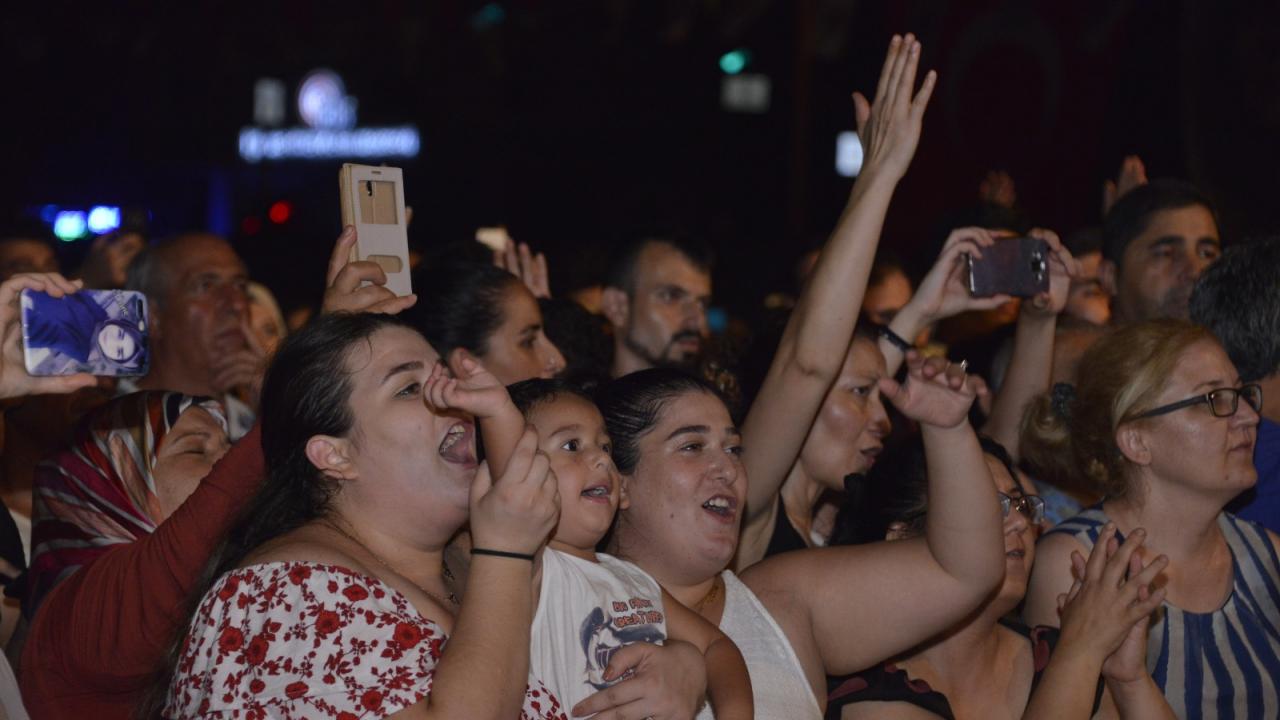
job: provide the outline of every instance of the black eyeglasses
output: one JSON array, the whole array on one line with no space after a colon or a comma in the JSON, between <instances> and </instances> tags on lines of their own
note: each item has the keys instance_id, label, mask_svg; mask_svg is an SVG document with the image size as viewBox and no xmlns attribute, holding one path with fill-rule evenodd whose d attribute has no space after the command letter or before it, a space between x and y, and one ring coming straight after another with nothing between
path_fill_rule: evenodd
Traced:
<instances>
[{"instance_id":1,"label":"black eyeglasses","mask_svg":"<svg viewBox=\"0 0 1280 720\"><path fill-rule=\"evenodd\" d=\"M1007 518L1011 510L1015 508L1025 516L1031 524L1038 525L1045 520L1045 502L1040 496L1031 494L1012 497L1004 493L997 493L1000 501L1002 516Z\"/></svg>"},{"instance_id":2,"label":"black eyeglasses","mask_svg":"<svg viewBox=\"0 0 1280 720\"><path fill-rule=\"evenodd\" d=\"M1263 389L1257 384L1248 384L1238 388L1221 388L1181 401L1158 407L1135 416L1132 420L1142 419L1169 413L1184 408L1202 404L1208 404L1214 417L1230 417L1237 412L1241 396L1255 412L1261 413L1263 404Z\"/></svg>"}]
</instances>

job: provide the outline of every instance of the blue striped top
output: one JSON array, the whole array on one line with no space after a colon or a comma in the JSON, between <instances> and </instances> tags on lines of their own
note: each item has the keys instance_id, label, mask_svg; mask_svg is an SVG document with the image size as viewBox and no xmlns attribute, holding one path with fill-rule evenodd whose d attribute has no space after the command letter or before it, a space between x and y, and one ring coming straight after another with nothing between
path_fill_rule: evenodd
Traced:
<instances>
[{"instance_id":1,"label":"blue striped top","mask_svg":"<svg viewBox=\"0 0 1280 720\"><path fill-rule=\"evenodd\" d=\"M1231 594L1219 610L1203 614L1184 611L1165 601L1148 633L1147 666L1156 684L1161 688L1174 712L1181 718L1280 718L1280 561L1264 527L1223 512L1217 521L1233 556L1233 584ZM1047 532L1069 534L1090 550L1107 519L1100 505L1093 506Z\"/></svg>"}]
</instances>

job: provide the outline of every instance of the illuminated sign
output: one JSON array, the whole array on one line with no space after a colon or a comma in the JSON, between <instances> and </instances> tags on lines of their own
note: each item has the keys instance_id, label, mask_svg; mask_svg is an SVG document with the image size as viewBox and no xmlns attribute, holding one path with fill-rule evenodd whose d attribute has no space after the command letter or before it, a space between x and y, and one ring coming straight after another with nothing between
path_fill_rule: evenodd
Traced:
<instances>
[{"instance_id":1,"label":"illuminated sign","mask_svg":"<svg viewBox=\"0 0 1280 720\"><path fill-rule=\"evenodd\" d=\"M299 115L306 127L276 129L249 127L242 129L239 136L239 154L246 162L298 159L355 159L412 158L420 152L420 138L417 128L411 125L388 127L357 127L356 114L357 100L347 94L341 77L332 71L321 69L310 72L300 84L296 98Z\"/></svg>"}]
</instances>

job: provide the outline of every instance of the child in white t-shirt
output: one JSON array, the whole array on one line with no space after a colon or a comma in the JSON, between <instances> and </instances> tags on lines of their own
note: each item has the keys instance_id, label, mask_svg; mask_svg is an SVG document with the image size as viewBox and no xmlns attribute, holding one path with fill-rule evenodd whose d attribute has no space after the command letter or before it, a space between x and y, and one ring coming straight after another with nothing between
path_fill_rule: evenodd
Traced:
<instances>
[{"instance_id":1,"label":"child in white t-shirt","mask_svg":"<svg viewBox=\"0 0 1280 720\"><path fill-rule=\"evenodd\" d=\"M754 716L750 682L744 660L735 645L719 629L666 594L654 579L635 565L594 550L609 529L616 511L625 504L602 415L589 397L566 382L551 380L529 380L510 387L512 406L494 410L486 425L487 459L496 474L501 472L527 423L537 429L539 450L547 455L557 479L561 503L560 523L539 556L540 567L535 573L537 600L531 635L530 669L568 709L620 680L623 669L609 666L617 649L636 642L687 641L699 649L706 659L707 693L716 717L725 720ZM428 382L428 398L439 406L454 406L450 394L464 391L439 368ZM486 384L486 372L467 359L461 369L463 387ZM490 432L496 425L506 429L499 433Z\"/></svg>"}]
</instances>

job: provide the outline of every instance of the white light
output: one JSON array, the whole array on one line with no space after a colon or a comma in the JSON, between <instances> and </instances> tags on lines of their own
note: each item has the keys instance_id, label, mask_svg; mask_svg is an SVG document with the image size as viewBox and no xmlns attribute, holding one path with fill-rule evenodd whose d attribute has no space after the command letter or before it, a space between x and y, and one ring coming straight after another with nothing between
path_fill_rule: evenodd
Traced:
<instances>
[{"instance_id":1,"label":"white light","mask_svg":"<svg viewBox=\"0 0 1280 720\"><path fill-rule=\"evenodd\" d=\"M771 82L768 76L756 74L739 74L723 76L721 86L721 105L723 109L734 112L759 114L767 112L770 106Z\"/></svg>"},{"instance_id":2,"label":"white light","mask_svg":"<svg viewBox=\"0 0 1280 720\"><path fill-rule=\"evenodd\" d=\"M356 100L345 94L345 87L340 77L333 71L321 69L313 71L306 76L300 85L297 96L298 111L304 123L313 128L335 130L355 128L356 122Z\"/></svg>"},{"instance_id":3,"label":"white light","mask_svg":"<svg viewBox=\"0 0 1280 720\"><path fill-rule=\"evenodd\" d=\"M859 174L863 161L863 149L857 133L853 131L845 131L838 134L836 141L835 169L838 174L844 177L854 177Z\"/></svg>"},{"instance_id":4,"label":"white light","mask_svg":"<svg viewBox=\"0 0 1280 720\"><path fill-rule=\"evenodd\" d=\"M281 126L285 122L286 104L286 90L285 85L282 81L272 78L260 78L254 85L254 122L261 126L274 127Z\"/></svg>"},{"instance_id":5,"label":"white light","mask_svg":"<svg viewBox=\"0 0 1280 720\"><path fill-rule=\"evenodd\" d=\"M251 163L265 160L359 158L363 159L416 157L420 150L420 138L417 129L412 126L378 128L362 128L351 130L330 130L299 128L279 130L265 130L257 128L243 128L239 137L239 153L244 160Z\"/></svg>"},{"instance_id":6,"label":"white light","mask_svg":"<svg viewBox=\"0 0 1280 720\"><path fill-rule=\"evenodd\" d=\"M117 229L120 225L120 207L96 206L88 212L87 223L88 229L95 234L103 234Z\"/></svg>"}]
</instances>

